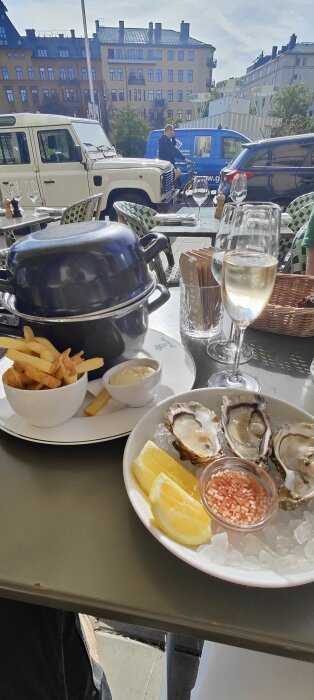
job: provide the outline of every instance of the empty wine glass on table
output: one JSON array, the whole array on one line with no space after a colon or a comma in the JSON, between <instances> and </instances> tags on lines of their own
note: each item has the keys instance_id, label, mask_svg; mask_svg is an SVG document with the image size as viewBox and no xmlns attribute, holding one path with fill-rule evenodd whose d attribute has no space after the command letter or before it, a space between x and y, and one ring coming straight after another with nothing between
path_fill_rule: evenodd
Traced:
<instances>
[{"instance_id":1,"label":"empty wine glass on table","mask_svg":"<svg viewBox=\"0 0 314 700\"><path fill-rule=\"evenodd\" d=\"M229 195L231 200L237 205L244 201L247 195L247 178L246 173L237 173L233 178L231 184L230 193Z\"/></svg>"},{"instance_id":2,"label":"empty wine glass on table","mask_svg":"<svg viewBox=\"0 0 314 700\"><path fill-rule=\"evenodd\" d=\"M218 233L216 237L212 256L211 267L212 273L219 285L221 283L223 260L228 241L228 237L230 233L231 229L232 218L237 205L232 203L225 203ZM206 350L208 355L216 361L226 364L233 364L237 346L235 337L237 332L234 324L232 321L229 338L225 339L211 340L208 344ZM240 364L247 362L252 358L253 354L251 347L243 344L239 360Z\"/></svg>"},{"instance_id":3,"label":"empty wine glass on table","mask_svg":"<svg viewBox=\"0 0 314 700\"><path fill-rule=\"evenodd\" d=\"M250 390L255 392L261 390L258 380L250 375L239 371L239 359L245 330L262 312L271 296L276 278L280 216L272 206L259 207L257 212L256 207L247 205L235 210L223 260L221 287L223 303L229 315L239 330L235 360L231 371L221 371L212 375L209 380L207 385Z\"/></svg>"},{"instance_id":4,"label":"empty wine glass on table","mask_svg":"<svg viewBox=\"0 0 314 700\"><path fill-rule=\"evenodd\" d=\"M193 178L193 187L192 194L193 198L198 206L199 211L198 212L198 226L200 227L201 223L201 219L200 215L201 207L207 200L209 196L208 181L207 177L198 176Z\"/></svg>"},{"instance_id":5,"label":"empty wine glass on table","mask_svg":"<svg viewBox=\"0 0 314 700\"><path fill-rule=\"evenodd\" d=\"M25 183L25 187L26 195L30 200L34 207L36 200L37 200L39 196L39 192L38 187L36 181L32 180L26 180ZM37 213L36 210L35 210L34 214L36 217Z\"/></svg>"}]
</instances>

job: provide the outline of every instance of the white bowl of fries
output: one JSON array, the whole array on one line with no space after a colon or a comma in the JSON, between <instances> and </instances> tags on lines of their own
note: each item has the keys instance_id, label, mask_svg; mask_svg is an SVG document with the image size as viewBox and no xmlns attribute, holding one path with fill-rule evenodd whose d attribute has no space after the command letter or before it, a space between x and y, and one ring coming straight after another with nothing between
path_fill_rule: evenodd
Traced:
<instances>
[{"instance_id":1,"label":"white bowl of fries","mask_svg":"<svg viewBox=\"0 0 314 700\"><path fill-rule=\"evenodd\" d=\"M6 398L12 409L29 423L37 427L49 428L61 425L74 416L83 403L86 394L88 381L88 372L103 366L103 358L92 358L84 361L82 351L71 356L71 348L60 352L47 338L35 337L30 327L24 327L24 338L0 338L0 347L7 349L6 357L14 362L12 366L3 374L2 379Z\"/></svg>"}]
</instances>

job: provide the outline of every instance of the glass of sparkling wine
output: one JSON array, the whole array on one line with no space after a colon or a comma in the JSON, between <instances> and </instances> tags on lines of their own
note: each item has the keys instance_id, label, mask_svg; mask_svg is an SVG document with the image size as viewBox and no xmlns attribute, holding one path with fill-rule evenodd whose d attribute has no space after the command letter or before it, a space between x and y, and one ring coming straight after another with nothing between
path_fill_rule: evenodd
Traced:
<instances>
[{"instance_id":1,"label":"glass of sparkling wine","mask_svg":"<svg viewBox=\"0 0 314 700\"><path fill-rule=\"evenodd\" d=\"M258 212L254 206L239 207L234 213L231 229L223 259L221 286L223 303L230 317L238 329L237 345L233 368L229 371L220 371L209 378L208 385L260 391L260 385L256 378L239 371L239 359L245 330L262 312L269 300L275 283L278 260L278 223L271 207L259 207Z\"/></svg>"},{"instance_id":2,"label":"glass of sparkling wine","mask_svg":"<svg viewBox=\"0 0 314 700\"><path fill-rule=\"evenodd\" d=\"M36 181L32 180L26 180L25 183L26 196L28 197L34 206L37 199L38 199L39 195L38 187ZM35 209L34 215L36 216L37 215L36 210Z\"/></svg>"},{"instance_id":3,"label":"glass of sparkling wine","mask_svg":"<svg viewBox=\"0 0 314 700\"><path fill-rule=\"evenodd\" d=\"M201 206L205 203L208 198L209 194L208 185L208 179L209 178L205 177L198 176L193 178L193 186L192 195L195 201L198 206L199 211L198 212L198 225L201 226L201 220L200 216Z\"/></svg>"}]
</instances>

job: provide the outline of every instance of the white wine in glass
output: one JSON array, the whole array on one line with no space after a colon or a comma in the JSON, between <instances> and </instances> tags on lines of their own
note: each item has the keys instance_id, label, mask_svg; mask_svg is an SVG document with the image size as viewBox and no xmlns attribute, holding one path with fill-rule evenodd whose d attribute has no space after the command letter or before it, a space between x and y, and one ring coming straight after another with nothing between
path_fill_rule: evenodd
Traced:
<instances>
[{"instance_id":1,"label":"white wine in glass","mask_svg":"<svg viewBox=\"0 0 314 700\"><path fill-rule=\"evenodd\" d=\"M192 194L193 198L198 206L199 211L198 212L198 221L199 227L201 222L200 215L201 206L206 202L209 196L208 181L207 177L198 176L193 178L193 187Z\"/></svg>"}]
</instances>

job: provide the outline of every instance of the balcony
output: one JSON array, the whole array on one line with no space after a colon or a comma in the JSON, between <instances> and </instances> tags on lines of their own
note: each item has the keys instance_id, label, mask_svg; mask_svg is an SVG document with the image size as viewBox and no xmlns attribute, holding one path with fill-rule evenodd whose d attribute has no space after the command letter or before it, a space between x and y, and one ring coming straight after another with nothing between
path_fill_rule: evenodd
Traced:
<instances>
[{"instance_id":1,"label":"balcony","mask_svg":"<svg viewBox=\"0 0 314 700\"><path fill-rule=\"evenodd\" d=\"M69 79L71 78L65 77L67 78L62 78L58 79L58 84L61 85L69 84L72 85L76 85L80 84L80 80L77 78Z\"/></svg>"},{"instance_id":2,"label":"balcony","mask_svg":"<svg viewBox=\"0 0 314 700\"><path fill-rule=\"evenodd\" d=\"M145 85L145 79L142 77L138 77L134 75L130 75L128 78L128 85Z\"/></svg>"},{"instance_id":3,"label":"balcony","mask_svg":"<svg viewBox=\"0 0 314 700\"><path fill-rule=\"evenodd\" d=\"M212 57L208 58L207 58L206 62L206 66L210 68L216 68L217 66L217 59L213 59Z\"/></svg>"}]
</instances>

